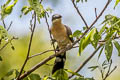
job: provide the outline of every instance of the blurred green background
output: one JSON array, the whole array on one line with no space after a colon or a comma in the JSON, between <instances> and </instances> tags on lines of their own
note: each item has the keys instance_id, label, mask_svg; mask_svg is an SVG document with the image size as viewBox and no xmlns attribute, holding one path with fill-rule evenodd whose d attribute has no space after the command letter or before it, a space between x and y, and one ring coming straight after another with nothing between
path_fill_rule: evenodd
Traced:
<instances>
[{"instance_id":1,"label":"blurred green background","mask_svg":"<svg viewBox=\"0 0 120 80\"><path fill-rule=\"evenodd\" d=\"M30 35L30 28L29 30L30 25L29 22L31 18L31 14L29 14L20 18L21 11L20 11L23 5L28 5L28 4L27 0L19 0L15 7L14 8L12 14L5 18L5 22L7 27L10 23L10 21L14 21L13 22L12 26L9 32L9 35L18 37L20 39L12 41L13 44L15 48L15 50L12 50L10 44L0 52L1 57L2 55L3 60L4 61L0 62L0 77L3 77L8 71L12 69L16 69L20 70L21 67L25 59L27 52ZM71 28L73 32L78 29L81 30L84 25L84 24L77 13L73 6L71 2L71 0L43 0L43 4L45 8L49 6L54 10L52 14L50 14L50 16L48 20L50 26L51 24L51 16L56 13L61 14L63 17L63 23L71 27ZM37 24L37 28L36 28L32 44L31 51L30 55L31 55L42 52L46 50L52 49L50 42L49 31L48 33L47 27L45 21L45 19L41 19L41 24ZM90 26L91 22L95 19L94 9L95 7L97 8L97 12L99 13L105 4L107 2L104 0L88 0L88 2L86 3L79 3L78 5L81 12L87 21ZM77 47L76 49L73 49L67 52L67 59L65 67L71 70L75 70L94 50L95 49L91 48L93 46L88 46L82 54L81 56L77 56L78 51ZM99 70L94 70L96 71L92 72L87 68L94 65L99 65L105 60L105 56L103 53L99 61L97 61L97 58L98 54L93 58L90 61L79 73L85 76L86 77L95 77L96 80L101 80L101 76ZM113 61L113 63L112 67L117 66L117 69L111 74L107 80L120 80L120 57L117 56L117 50L114 49L112 57ZM116 7L116 8L114 11L113 8L115 2L113 1L109 6L103 15L100 19L95 26L99 29L101 29L100 28L99 24L104 20L104 16L108 14L112 14L116 16L120 17L120 6ZM45 75L51 75L51 73L52 67L54 63L54 59L53 59L50 61L45 65L44 65L35 71L34 73L38 73L39 75L43 77ZM50 52L43 55L35 57L29 60L25 68L26 71L30 69L33 66L41 61L45 58L52 54L54 54L54 52ZM6 0L0 0L0 5L2 5L4 4ZM0 22L0 25L2 25L2 22ZM46 65L49 64L51 65Z\"/></svg>"}]
</instances>

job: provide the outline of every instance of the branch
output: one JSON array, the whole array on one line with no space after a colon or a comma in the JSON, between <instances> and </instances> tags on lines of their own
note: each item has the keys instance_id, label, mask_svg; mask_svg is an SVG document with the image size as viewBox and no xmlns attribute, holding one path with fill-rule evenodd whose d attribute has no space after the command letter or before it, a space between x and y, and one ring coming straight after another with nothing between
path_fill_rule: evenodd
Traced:
<instances>
[{"instance_id":1,"label":"branch","mask_svg":"<svg viewBox=\"0 0 120 80\"><path fill-rule=\"evenodd\" d=\"M110 64L108 70L104 78L103 78L103 80L106 80L107 77L109 77L110 74L117 68L117 66L114 67L113 69L111 70L112 60L110 61ZM111 71L110 70L111 70Z\"/></svg>"},{"instance_id":2,"label":"branch","mask_svg":"<svg viewBox=\"0 0 120 80\"><path fill-rule=\"evenodd\" d=\"M45 13L45 18L48 29L51 40L51 41L53 41L50 29L47 19L47 15L46 17L47 13L46 11ZM55 46L53 42L52 43L53 47L53 48L55 52L56 55L56 53Z\"/></svg>"},{"instance_id":3,"label":"branch","mask_svg":"<svg viewBox=\"0 0 120 80\"><path fill-rule=\"evenodd\" d=\"M67 50L67 48L66 48L64 49L63 49L58 52L55 53L57 54L54 54L44 59L44 60L37 64L29 70L22 75L21 75L19 79L22 79L28 75L32 72L34 71L41 66L46 63L50 60L54 58L55 56L59 55Z\"/></svg>"},{"instance_id":4,"label":"branch","mask_svg":"<svg viewBox=\"0 0 120 80\"><path fill-rule=\"evenodd\" d=\"M95 15L97 19L97 9L95 7Z\"/></svg>"},{"instance_id":5,"label":"branch","mask_svg":"<svg viewBox=\"0 0 120 80\"><path fill-rule=\"evenodd\" d=\"M55 51L55 50L47 50L46 51L39 53L35 54L31 56L29 56L29 60L30 59L37 56L44 54L48 52ZM72 48L78 48L80 46L75 46ZM57 50L56 48L56 52Z\"/></svg>"},{"instance_id":6,"label":"branch","mask_svg":"<svg viewBox=\"0 0 120 80\"><path fill-rule=\"evenodd\" d=\"M102 15L103 13L104 12L111 1L112 0L108 0L106 4L101 12L93 22L90 26L83 34L80 38L80 39L79 38L76 42L82 38L85 36L85 35L92 27ZM74 71L76 72L80 71L84 66L95 54L94 51L93 53L89 58L84 61L86 62L82 62L84 63L76 70ZM75 75L71 75L69 78L73 77ZM99 46L96 50L100 48L102 46Z\"/></svg>"},{"instance_id":7,"label":"branch","mask_svg":"<svg viewBox=\"0 0 120 80\"><path fill-rule=\"evenodd\" d=\"M75 0L72 0L72 2L74 6L74 7L79 15L83 21L87 28L88 30L88 25L81 13L78 8L75 4Z\"/></svg>"},{"instance_id":8,"label":"branch","mask_svg":"<svg viewBox=\"0 0 120 80\"><path fill-rule=\"evenodd\" d=\"M108 6L111 1L112 0L108 0L106 4L101 12L94 21L89 28L91 28L97 21L102 15Z\"/></svg>"},{"instance_id":9,"label":"branch","mask_svg":"<svg viewBox=\"0 0 120 80\"><path fill-rule=\"evenodd\" d=\"M72 49L74 45L80 41L87 33L97 21L103 13L109 4L110 2L110 0L108 0L108 1L104 8L98 16L93 22L89 28L84 32L82 36L71 45L70 45L63 49L58 52L55 52L57 53L50 56L49 57L44 59L44 60L37 64L29 70L23 74L21 75L19 79L22 79L28 75L32 72L34 71L41 66L47 62L52 59L56 56L61 54L62 53L66 52L68 50Z\"/></svg>"},{"instance_id":10,"label":"branch","mask_svg":"<svg viewBox=\"0 0 120 80\"><path fill-rule=\"evenodd\" d=\"M22 73L23 70L29 58L30 50L31 50L31 46L32 42L35 29L36 25L36 13L34 11L34 24L31 35L29 45L27 55L23 65L18 76L16 80L22 80L19 78Z\"/></svg>"},{"instance_id":11,"label":"branch","mask_svg":"<svg viewBox=\"0 0 120 80\"><path fill-rule=\"evenodd\" d=\"M6 25L3 19L2 21L3 25L6 30Z\"/></svg>"},{"instance_id":12,"label":"branch","mask_svg":"<svg viewBox=\"0 0 120 80\"><path fill-rule=\"evenodd\" d=\"M116 65L111 71L112 72L108 72L110 73L102 80L104 80L114 71L117 67Z\"/></svg>"},{"instance_id":13,"label":"branch","mask_svg":"<svg viewBox=\"0 0 120 80\"><path fill-rule=\"evenodd\" d=\"M8 26L7 30L8 32L11 27L13 22L11 20L9 27Z\"/></svg>"},{"instance_id":14,"label":"branch","mask_svg":"<svg viewBox=\"0 0 120 80\"><path fill-rule=\"evenodd\" d=\"M36 55L29 56L29 59L33 58L33 57L41 55L48 52L55 51L53 50L47 50L45 51L40 53L34 54Z\"/></svg>"},{"instance_id":15,"label":"branch","mask_svg":"<svg viewBox=\"0 0 120 80\"><path fill-rule=\"evenodd\" d=\"M103 45L101 45L97 48L96 49L84 62L83 62L78 69L77 69L73 72L78 73L90 60L91 58L92 60L92 58L101 47ZM71 78L75 75L73 74L68 77Z\"/></svg>"},{"instance_id":16,"label":"branch","mask_svg":"<svg viewBox=\"0 0 120 80\"><path fill-rule=\"evenodd\" d=\"M12 38L4 45L0 48L0 51L4 49L12 40L17 39L19 39L14 37Z\"/></svg>"}]
</instances>

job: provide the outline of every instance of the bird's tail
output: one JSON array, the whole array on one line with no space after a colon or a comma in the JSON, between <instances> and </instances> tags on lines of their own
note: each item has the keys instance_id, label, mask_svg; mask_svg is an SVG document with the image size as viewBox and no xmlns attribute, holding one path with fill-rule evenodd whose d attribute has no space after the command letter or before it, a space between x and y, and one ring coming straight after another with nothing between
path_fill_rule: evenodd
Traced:
<instances>
[{"instance_id":1,"label":"bird's tail","mask_svg":"<svg viewBox=\"0 0 120 80\"><path fill-rule=\"evenodd\" d=\"M60 69L63 69L64 67L65 62L66 58L66 51L65 53L60 55L56 56L56 59L52 70L52 74L55 74L53 73Z\"/></svg>"}]
</instances>

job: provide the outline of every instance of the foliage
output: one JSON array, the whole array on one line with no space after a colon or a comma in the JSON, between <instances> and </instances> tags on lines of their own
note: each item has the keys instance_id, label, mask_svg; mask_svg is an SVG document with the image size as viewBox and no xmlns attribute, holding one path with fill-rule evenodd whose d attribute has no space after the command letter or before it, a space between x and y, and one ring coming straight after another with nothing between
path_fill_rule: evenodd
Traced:
<instances>
[{"instance_id":1,"label":"foliage","mask_svg":"<svg viewBox=\"0 0 120 80\"><path fill-rule=\"evenodd\" d=\"M8 38L8 34L6 30L5 28L4 30L4 27L0 25L0 45L2 40L7 40Z\"/></svg>"},{"instance_id":2,"label":"foliage","mask_svg":"<svg viewBox=\"0 0 120 80\"><path fill-rule=\"evenodd\" d=\"M91 69L91 71L98 69L101 71L101 75L107 68L108 70L108 75L110 72L109 70L112 64L111 57L113 53L113 47L115 46L116 50L117 48L118 56L120 56L120 45L118 40L120 36L120 18L116 16L109 14L105 16L105 20L101 23L101 28L99 31L96 27L92 28L83 27L83 30L77 30L73 33L74 34L69 36L75 38L76 38L77 41L80 37L81 39L78 43L79 43L79 56L83 52L88 45L92 45L95 50L98 48L98 45L101 45L101 49L99 53L98 58L99 59L102 53L104 53L106 57L106 59L102 64L101 66L97 65L89 67L88 69ZM51 75L49 76L44 75L44 78L41 77L42 74L32 73L23 79L24 80L69 80L69 77L68 73L78 76L76 77L75 77L71 80L96 80L93 78L86 78L80 74L76 72L74 72L68 69L61 69L57 71L51 76ZM52 9L49 7L45 8L39 0L28 0L29 6L23 6L21 10L22 13L21 18L23 14L26 15L31 12L33 13L34 12L37 16L37 20L40 24L41 17L42 18L50 17L49 16L48 12L52 13ZM10 0L6 0L8 1L3 5L2 4L0 12L1 20L2 21L4 20L6 16L10 15L12 13L13 9L18 1L19 0L13 0L15 1ZM17 43L19 44L19 47L17 45L16 48L20 48L15 52L21 54L13 54L17 56L14 56L18 58L25 58L26 54L23 54L26 52L28 43L28 42L25 41L29 39L25 37L25 40L21 42ZM2 44L4 40L5 41L10 43L12 49L15 50L14 46L8 38L9 35L7 30L1 24L0 27L0 49ZM9 80L14 80L18 77L19 73L19 70L17 69L11 69L6 75L1 78L1 80L6 80L11 79ZM32 66L38 62L39 62L45 58L46 58L46 55L43 56L45 57L36 58L31 61L34 64L29 64L26 69L30 68ZM38 44L38 43L37 41L34 41L34 43L32 47L35 48L36 51L33 50L34 53L37 53L37 49L39 52L39 48L42 52L42 48L41 47L37 47L36 49L36 44ZM46 44L45 49L48 48L48 44L49 43L45 42L44 41L44 45L43 44L43 42L39 42L39 43L39 45L43 46L45 45ZM76 1L76 3L82 2L87 2L87 0L74 0ZM120 1L120 0L116 0L116 2L114 8L117 6ZM3 59L0 54L0 61L4 60ZM10 51L6 49L5 53L7 53ZM38 40L38 36L33 39ZM20 60L17 64L19 64L20 61L21 63L21 59ZM48 68L44 67L44 68L48 69L49 66L46 67ZM32 15L32 20L34 16L35 15ZM24 43L24 46L22 45L23 46L20 45ZM90 32L85 32L88 30ZM82 36L84 37L81 38L81 35ZM42 68L40 71L42 72ZM23 71L23 75L25 71ZM49 53L48 57L50 55ZM102 67L102 69L99 68ZM48 75L50 73L46 74ZM31 31L32 33L32 28ZM7 54L10 55L12 54ZM42 34L41 32L40 34ZM0 52L2 52L1 50ZM16 65L15 63L14 65ZM14 62L14 59L13 60Z\"/></svg>"},{"instance_id":3,"label":"foliage","mask_svg":"<svg viewBox=\"0 0 120 80\"><path fill-rule=\"evenodd\" d=\"M9 71L5 76L1 78L1 80L5 80L9 78L9 77L14 75L15 73L15 77L10 80L15 80L17 77L19 73L18 70L14 69L13 69ZM41 80L40 76L37 74L31 73L33 74L31 74L22 80Z\"/></svg>"},{"instance_id":4,"label":"foliage","mask_svg":"<svg viewBox=\"0 0 120 80\"><path fill-rule=\"evenodd\" d=\"M68 80L68 74L62 69L58 70L53 74L53 77L55 77L55 80Z\"/></svg>"},{"instance_id":5,"label":"foliage","mask_svg":"<svg viewBox=\"0 0 120 80\"><path fill-rule=\"evenodd\" d=\"M2 6L1 7L1 19L3 20L7 15L11 14L12 11L14 6L15 6L18 1L19 0L14 0L13 4L9 5L9 3L13 0L7 0L7 2Z\"/></svg>"},{"instance_id":6,"label":"foliage","mask_svg":"<svg viewBox=\"0 0 120 80\"><path fill-rule=\"evenodd\" d=\"M87 0L76 0L76 3L81 2L83 3L84 1L87 2Z\"/></svg>"},{"instance_id":7,"label":"foliage","mask_svg":"<svg viewBox=\"0 0 120 80\"><path fill-rule=\"evenodd\" d=\"M88 45L89 44L91 43L94 48L96 48L98 44L98 42L101 37L98 33L97 29L95 28L93 28L88 34L88 35L81 39L79 46L79 54L81 54L81 53ZM77 33L79 35L82 33ZM76 33L75 31L74 33Z\"/></svg>"},{"instance_id":8,"label":"foliage","mask_svg":"<svg viewBox=\"0 0 120 80\"><path fill-rule=\"evenodd\" d=\"M38 1L40 0L28 0L30 6L23 6L23 8L21 10L24 15L25 15L32 11L33 9L37 15L38 22L40 23L40 18L46 17L45 16L45 15L49 10L51 14L52 13L52 9L49 7L46 9L44 9L43 5ZM21 14L21 16L22 16L22 15Z\"/></svg>"},{"instance_id":9,"label":"foliage","mask_svg":"<svg viewBox=\"0 0 120 80\"><path fill-rule=\"evenodd\" d=\"M116 0L114 8L115 10L115 8L118 4L120 1L120 0Z\"/></svg>"}]
</instances>

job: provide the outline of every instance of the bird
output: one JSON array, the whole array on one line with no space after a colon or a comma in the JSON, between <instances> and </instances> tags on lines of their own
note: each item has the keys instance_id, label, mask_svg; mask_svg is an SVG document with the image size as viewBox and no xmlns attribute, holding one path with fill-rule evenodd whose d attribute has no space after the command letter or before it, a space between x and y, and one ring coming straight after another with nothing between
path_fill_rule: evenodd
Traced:
<instances>
[{"instance_id":1,"label":"bird","mask_svg":"<svg viewBox=\"0 0 120 80\"><path fill-rule=\"evenodd\" d=\"M70 27L67 26L62 23L62 16L59 14L54 14L52 17L52 25L50 29L50 31L53 37L53 40L57 42L57 49L58 51L65 48L66 46L71 45L74 41L72 37L69 36L72 35L72 31L71 31ZM66 59L66 52L63 52L65 53L61 53L60 55L57 55L53 66L52 73L53 75L57 70L64 69L64 67Z\"/></svg>"}]
</instances>

